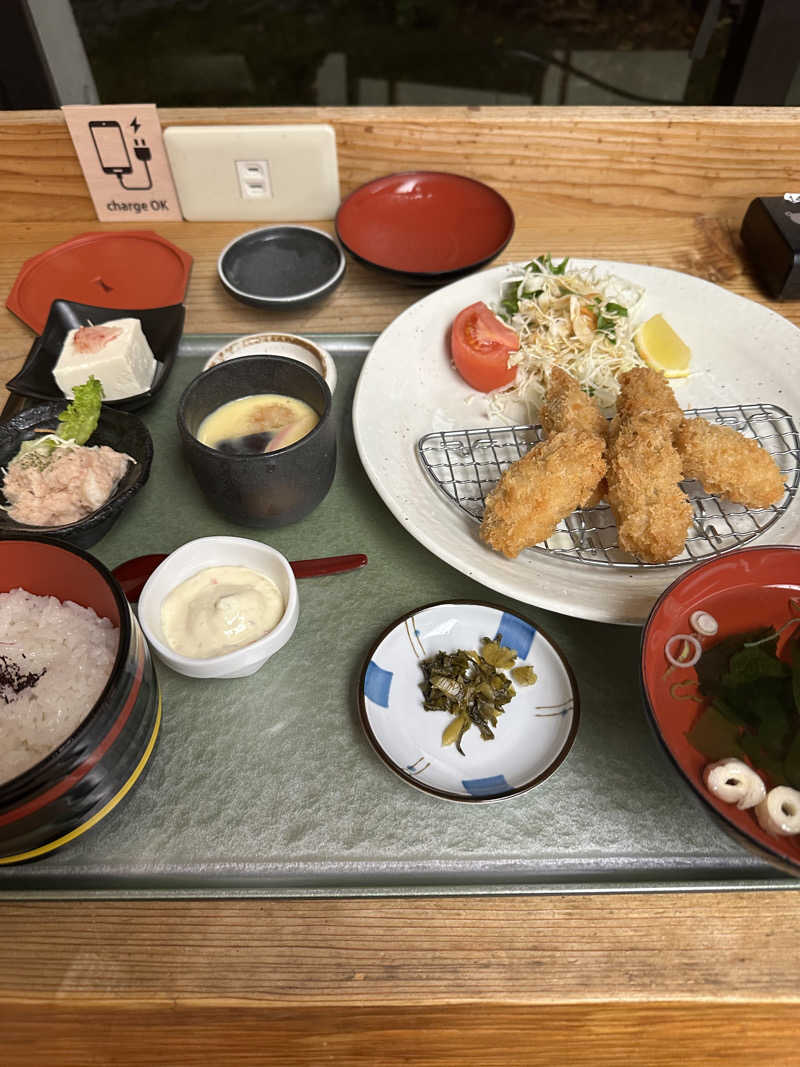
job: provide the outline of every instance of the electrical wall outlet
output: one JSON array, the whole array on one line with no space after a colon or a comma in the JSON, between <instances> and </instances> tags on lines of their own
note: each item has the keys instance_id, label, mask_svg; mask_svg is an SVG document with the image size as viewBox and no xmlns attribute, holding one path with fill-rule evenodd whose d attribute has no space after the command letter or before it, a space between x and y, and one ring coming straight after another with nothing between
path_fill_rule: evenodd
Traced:
<instances>
[{"instance_id":1,"label":"electrical wall outlet","mask_svg":"<svg viewBox=\"0 0 800 1067\"><path fill-rule=\"evenodd\" d=\"M320 221L333 218L339 205L340 195L335 133L331 125L172 126L164 130L164 140L183 215L188 220Z\"/></svg>"},{"instance_id":2,"label":"electrical wall outlet","mask_svg":"<svg viewBox=\"0 0 800 1067\"><path fill-rule=\"evenodd\" d=\"M272 197L272 192L269 167L267 160L237 160L235 164L239 181L240 193L243 199L267 197Z\"/></svg>"}]
</instances>

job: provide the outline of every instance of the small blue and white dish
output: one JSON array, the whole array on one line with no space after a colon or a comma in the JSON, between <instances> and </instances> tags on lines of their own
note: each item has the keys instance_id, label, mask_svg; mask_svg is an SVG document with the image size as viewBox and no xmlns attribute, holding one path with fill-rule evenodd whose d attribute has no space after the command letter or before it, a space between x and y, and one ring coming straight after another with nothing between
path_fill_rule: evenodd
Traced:
<instances>
[{"instance_id":1,"label":"small blue and white dish","mask_svg":"<svg viewBox=\"0 0 800 1067\"><path fill-rule=\"evenodd\" d=\"M360 720L372 747L390 769L407 783L434 796L456 801L483 802L515 797L537 785L553 773L567 755L575 739L579 721L579 695L572 670L556 644L542 630L523 617L496 605L463 600L426 605L397 620L380 636L366 658L360 677L358 696ZM425 711L423 702L421 662L441 651L480 650L486 636L517 652L516 666L532 666L538 679L532 686L515 685L516 694L499 717L493 740L483 741L477 728L470 728L461 739L462 755L453 744L442 746L442 734L453 718L447 711Z\"/></svg>"}]
</instances>

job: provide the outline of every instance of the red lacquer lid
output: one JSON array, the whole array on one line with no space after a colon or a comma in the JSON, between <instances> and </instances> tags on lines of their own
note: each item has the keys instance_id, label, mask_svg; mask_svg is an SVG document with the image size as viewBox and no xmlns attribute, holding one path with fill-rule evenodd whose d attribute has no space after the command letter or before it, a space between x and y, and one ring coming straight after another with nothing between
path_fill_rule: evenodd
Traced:
<instances>
[{"instance_id":1,"label":"red lacquer lid","mask_svg":"<svg viewBox=\"0 0 800 1067\"><path fill-rule=\"evenodd\" d=\"M372 181L354 191L341 204L336 217L336 228L340 241L352 255L364 262L388 271L435 277L473 269L493 259L507 244L514 230L514 213L503 197L492 188L471 178L444 172L416 171L389 175Z\"/></svg>"},{"instance_id":2,"label":"red lacquer lid","mask_svg":"<svg viewBox=\"0 0 800 1067\"><path fill-rule=\"evenodd\" d=\"M78 235L31 258L24 263L5 304L8 308L39 334L43 331L53 301L59 298L106 308L154 308L183 303L192 263L190 255L153 231L122 231L118 232L91 232Z\"/></svg>"}]
</instances>

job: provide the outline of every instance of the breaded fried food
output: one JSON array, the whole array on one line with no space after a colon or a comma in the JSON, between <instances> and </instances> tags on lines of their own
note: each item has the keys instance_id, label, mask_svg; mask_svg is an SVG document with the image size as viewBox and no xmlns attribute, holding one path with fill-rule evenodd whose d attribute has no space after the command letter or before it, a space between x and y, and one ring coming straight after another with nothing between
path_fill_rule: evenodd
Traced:
<instances>
[{"instance_id":1,"label":"breaded fried food","mask_svg":"<svg viewBox=\"0 0 800 1067\"><path fill-rule=\"evenodd\" d=\"M646 563L665 563L683 550L692 515L690 503L678 484L682 477L681 459L672 442L669 418L662 413L646 413L621 418L617 435L609 445L608 468L608 500L616 519L619 547L634 554Z\"/></svg>"},{"instance_id":2,"label":"breaded fried food","mask_svg":"<svg viewBox=\"0 0 800 1067\"><path fill-rule=\"evenodd\" d=\"M676 446L680 454L685 477L699 480L706 491L751 508L765 508L778 502L784 494L784 476L771 455L756 441L746 437L729 426L713 424L702 418L684 419L677 432Z\"/></svg>"},{"instance_id":3,"label":"breaded fried food","mask_svg":"<svg viewBox=\"0 0 800 1067\"><path fill-rule=\"evenodd\" d=\"M580 387L575 378L561 368L554 366L550 373L544 402L540 414L541 425L549 437L568 428L577 429L596 434L606 441L608 430L608 422L596 404ZM597 505L605 496L607 492L606 480L602 478L584 506L590 508Z\"/></svg>"},{"instance_id":4,"label":"breaded fried food","mask_svg":"<svg viewBox=\"0 0 800 1067\"><path fill-rule=\"evenodd\" d=\"M653 414L661 416L663 425L674 435L683 418L683 414L667 378L661 373L646 367L640 367L624 373L619 377L620 391L616 406L617 416L612 423L610 435L612 438L618 431L621 423L624 419L644 414Z\"/></svg>"},{"instance_id":5,"label":"breaded fried food","mask_svg":"<svg viewBox=\"0 0 800 1067\"><path fill-rule=\"evenodd\" d=\"M599 435L576 429L567 429L537 444L524 456L506 469L497 485L487 496L485 513L480 528L480 538L491 547L509 558L514 558L525 548L538 544L552 535L559 521L579 507L585 506L605 472L604 441Z\"/></svg>"},{"instance_id":6,"label":"breaded fried food","mask_svg":"<svg viewBox=\"0 0 800 1067\"><path fill-rule=\"evenodd\" d=\"M548 437L569 428L580 429L606 437L608 426L607 421L596 404L580 387L575 378L558 366L554 366L550 373L544 402L540 414L541 424Z\"/></svg>"}]
</instances>

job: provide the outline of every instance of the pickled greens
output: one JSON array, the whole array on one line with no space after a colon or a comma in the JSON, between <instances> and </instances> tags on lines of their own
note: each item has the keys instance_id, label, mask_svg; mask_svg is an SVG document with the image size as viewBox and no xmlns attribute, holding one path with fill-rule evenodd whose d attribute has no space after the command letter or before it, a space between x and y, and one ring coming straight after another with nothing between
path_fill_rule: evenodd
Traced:
<instances>
[{"instance_id":1,"label":"pickled greens","mask_svg":"<svg viewBox=\"0 0 800 1067\"><path fill-rule=\"evenodd\" d=\"M503 646L498 638L492 640L486 636L483 640L481 653L464 649L449 653L441 651L421 662L424 680L421 685L424 699L423 705L426 711L445 711L454 717L442 734L442 746L453 744L461 755L465 754L460 744L466 732L474 725L485 742L494 739L498 719L516 693L511 678L503 671L513 669L518 657L513 650ZM518 684L532 684L537 678L530 666L514 668L523 672Z\"/></svg>"}]
</instances>

